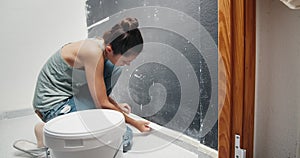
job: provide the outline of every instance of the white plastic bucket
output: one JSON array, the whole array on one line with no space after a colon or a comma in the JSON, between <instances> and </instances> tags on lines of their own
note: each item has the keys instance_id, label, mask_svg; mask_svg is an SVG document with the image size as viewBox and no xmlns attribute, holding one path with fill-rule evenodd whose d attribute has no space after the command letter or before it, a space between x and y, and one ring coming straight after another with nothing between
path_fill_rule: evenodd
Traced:
<instances>
[{"instance_id":1,"label":"white plastic bucket","mask_svg":"<svg viewBox=\"0 0 300 158\"><path fill-rule=\"evenodd\" d=\"M126 128L124 116L119 112L113 110L97 109L89 110L75 112L57 117L51 120L45 124L44 129L44 135L45 145L50 148L50 154L52 158L122 158L123 154L122 137L125 132Z\"/></svg>"}]
</instances>

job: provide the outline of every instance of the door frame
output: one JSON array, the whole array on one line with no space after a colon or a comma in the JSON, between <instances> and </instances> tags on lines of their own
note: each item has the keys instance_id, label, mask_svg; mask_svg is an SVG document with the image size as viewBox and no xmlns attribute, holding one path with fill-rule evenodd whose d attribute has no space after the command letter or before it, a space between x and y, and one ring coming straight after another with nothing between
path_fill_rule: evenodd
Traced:
<instances>
[{"instance_id":1,"label":"door frame","mask_svg":"<svg viewBox=\"0 0 300 158\"><path fill-rule=\"evenodd\" d=\"M219 56L218 87L219 114L218 129L218 138L219 142L218 147L219 158L234 158L234 152L235 134L239 134L241 137L241 148L246 149L247 158L253 158L254 124L254 113L255 91L255 77L256 43L256 33L255 29L256 25L256 4L255 0L218 0L218 44Z\"/></svg>"}]
</instances>

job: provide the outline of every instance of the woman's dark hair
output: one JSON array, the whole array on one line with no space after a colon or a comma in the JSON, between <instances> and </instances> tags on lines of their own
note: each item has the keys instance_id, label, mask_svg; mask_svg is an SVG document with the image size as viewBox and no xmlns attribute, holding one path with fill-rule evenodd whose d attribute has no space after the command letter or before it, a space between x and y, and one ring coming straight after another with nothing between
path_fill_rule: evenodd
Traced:
<instances>
[{"instance_id":1,"label":"woman's dark hair","mask_svg":"<svg viewBox=\"0 0 300 158\"><path fill-rule=\"evenodd\" d=\"M142 51L143 47L143 39L140 31L138 28L138 21L136 18L132 18L128 17L124 19L118 24L117 24L111 28L112 29L104 33L103 38L105 42L106 45L110 44L112 48L112 49L116 55L119 54L123 55L125 52L127 57L133 53L138 54Z\"/></svg>"}]
</instances>

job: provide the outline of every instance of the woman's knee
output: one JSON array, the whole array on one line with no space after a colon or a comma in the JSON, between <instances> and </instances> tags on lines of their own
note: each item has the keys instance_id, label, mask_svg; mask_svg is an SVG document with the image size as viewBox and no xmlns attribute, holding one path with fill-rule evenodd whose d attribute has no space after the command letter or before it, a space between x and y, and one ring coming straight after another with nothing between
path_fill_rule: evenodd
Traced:
<instances>
[{"instance_id":1,"label":"woman's knee","mask_svg":"<svg viewBox=\"0 0 300 158\"><path fill-rule=\"evenodd\" d=\"M43 128L45 124L44 122L40 122L36 124L34 129L36 134L38 134L42 133L43 129Z\"/></svg>"}]
</instances>

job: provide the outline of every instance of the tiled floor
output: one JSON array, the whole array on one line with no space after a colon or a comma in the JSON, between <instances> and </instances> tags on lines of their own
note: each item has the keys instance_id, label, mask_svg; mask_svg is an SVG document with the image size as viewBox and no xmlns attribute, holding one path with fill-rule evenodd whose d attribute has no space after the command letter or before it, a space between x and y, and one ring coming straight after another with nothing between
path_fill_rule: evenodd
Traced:
<instances>
[{"instance_id":1,"label":"tiled floor","mask_svg":"<svg viewBox=\"0 0 300 158\"><path fill-rule=\"evenodd\" d=\"M177 158L195 158L202 157L207 158L211 157L199 152L195 153L179 146L156 135L151 133L147 134L139 134L135 131L132 150L125 154L123 158L154 158L152 157L159 158L164 158L168 157ZM34 126L39 120L35 114L26 116L8 119L4 120L0 120L0 125L1 133L0 138L1 142L0 147L0 158L26 158L31 157L19 151L15 150L12 146L15 140L22 139L26 139L35 142L34 132L33 130Z\"/></svg>"}]
</instances>

